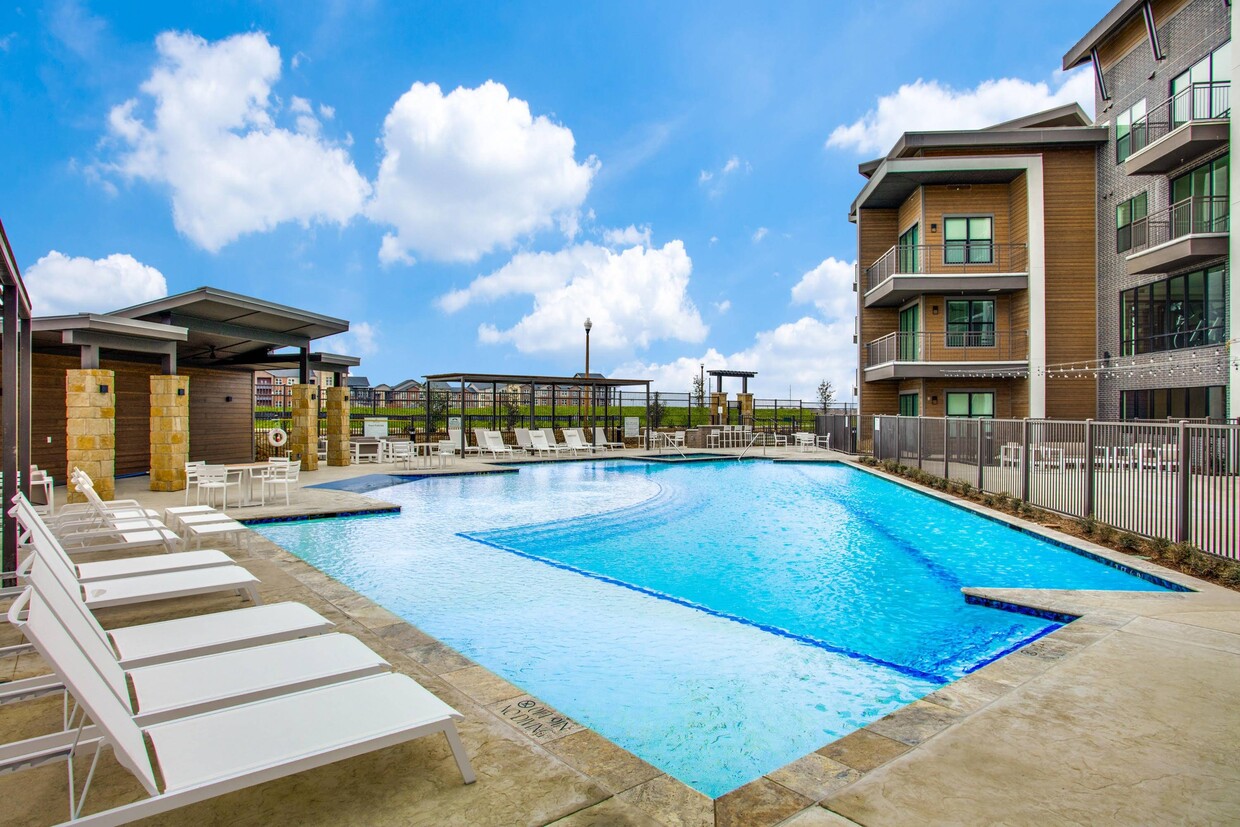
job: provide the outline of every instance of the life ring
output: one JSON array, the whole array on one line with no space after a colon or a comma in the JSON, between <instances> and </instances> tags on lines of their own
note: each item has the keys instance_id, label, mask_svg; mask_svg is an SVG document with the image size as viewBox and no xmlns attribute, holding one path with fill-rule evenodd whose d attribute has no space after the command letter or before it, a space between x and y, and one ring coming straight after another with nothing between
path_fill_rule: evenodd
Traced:
<instances>
[{"instance_id":1,"label":"life ring","mask_svg":"<svg viewBox=\"0 0 1240 827\"><path fill-rule=\"evenodd\" d=\"M289 435L281 428L276 428L269 431L267 439L271 446L277 448L283 447L286 443Z\"/></svg>"}]
</instances>

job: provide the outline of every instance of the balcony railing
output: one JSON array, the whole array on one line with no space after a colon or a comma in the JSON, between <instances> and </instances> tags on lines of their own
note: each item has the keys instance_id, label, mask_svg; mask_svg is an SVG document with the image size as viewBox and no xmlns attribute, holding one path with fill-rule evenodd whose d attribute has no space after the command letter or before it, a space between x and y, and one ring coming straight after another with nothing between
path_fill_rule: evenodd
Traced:
<instances>
[{"instance_id":1,"label":"balcony railing","mask_svg":"<svg viewBox=\"0 0 1240 827\"><path fill-rule=\"evenodd\" d=\"M1184 200L1152 215L1133 221L1131 225L1131 246L1127 253L1133 254L1185 236L1209 233L1225 233L1229 231L1229 208L1227 196L1197 197Z\"/></svg>"},{"instance_id":2,"label":"balcony railing","mask_svg":"<svg viewBox=\"0 0 1240 827\"><path fill-rule=\"evenodd\" d=\"M866 368L893 362L973 362L1016 361L1028 359L1028 331L1010 331L969 331L907 332L892 333L865 344Z\"/></svg>"},{"instance_id":3,"label":"balcony railing","mask_svg":"<svg viewBox=\"0 0 1240 827\"><path fill-rule=\"evenodd\" d=\"M1142 118L1133 122L1131 126L1131 154L1138 152L1184 124L1195 121L1226 119L1230 118L1229 85L1228 80L1209 83L1195 83L1154 107Z\"/></svg>"},{"instance_id":4,"label":"balcony railing","mask_svg":"<svg viewBox=\"0 0 1240 827\"><path fill-rule=\"evenodd\" d=\"M939 245L895 245L866 270L866 291L871 290L896 275L976 275L1002 273L1027 273L1027 244L999 244L988 242L946 242Z\"/></svg>"}]
</instances>

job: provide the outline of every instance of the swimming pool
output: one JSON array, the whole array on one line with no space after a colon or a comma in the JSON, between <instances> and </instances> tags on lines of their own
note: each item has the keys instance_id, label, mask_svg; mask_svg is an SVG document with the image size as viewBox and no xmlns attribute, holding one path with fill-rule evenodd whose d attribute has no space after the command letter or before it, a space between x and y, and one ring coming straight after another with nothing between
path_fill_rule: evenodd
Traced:
<instances>
[{"instance_id":1,"label":"swimming pool","mask_svg":"<svg viewBox=\"0 0 1240 827\"><path fill-rule=\"evenodd\" d=\"M275 542L554 707L709 796L716 797L854 730L1056 627L1046 620L965 604L959 589L972 586L1154 590L1158 586L1070 551L853 468L840 465L751 462L668 464L608 460L531 465L516 474L425 478L384 489L383 498L402 507L399 515L285 523L254 527Z\"/></svg>"}]
</instances>

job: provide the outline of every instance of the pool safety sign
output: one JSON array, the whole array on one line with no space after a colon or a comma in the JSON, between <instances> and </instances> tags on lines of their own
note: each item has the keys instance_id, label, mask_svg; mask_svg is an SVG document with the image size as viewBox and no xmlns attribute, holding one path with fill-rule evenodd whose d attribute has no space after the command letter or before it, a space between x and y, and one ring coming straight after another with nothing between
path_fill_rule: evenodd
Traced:
<instances>
[{"instance_id":1,"label":"pool safety sign","mask_svg":"<svg viewBox=\"0 0 1240 827\"><path fill-rule=\"evenodd\" d=\"M627 438L637 438L639 435L639 417L624 417L624 436Z\"/></svg>"}]
</instances>

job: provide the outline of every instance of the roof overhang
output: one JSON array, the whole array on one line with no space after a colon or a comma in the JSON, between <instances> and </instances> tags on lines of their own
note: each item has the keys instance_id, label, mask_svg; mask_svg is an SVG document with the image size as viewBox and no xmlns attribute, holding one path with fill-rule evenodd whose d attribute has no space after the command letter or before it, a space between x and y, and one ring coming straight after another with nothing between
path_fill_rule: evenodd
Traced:
<instances>
[{"instance_id":1,"label":"roof overhang","mask_svg":"<svg viewBox=\"0 0 1240 827\"><path fill-rule=\"evenodd\" d=\"M308 356L309 367L312 371L328 373L346 373L360 365L362 359L354 356L316 352L311 352ZM252 361L234 362L232 366L270 371L297 368L300 364L300 353L274 353L255 357Z\"/></svg>"},{"instance_id":2,"label":"roof overhang","mask_svg":"<svg viewBox=\"0 0 1240 827\"><path fill-rule=\"evenodd\" d=\"M32 344L41 350L55 350L61 348L95 348L117 352L164 355L176 355L178 344L186 341L188 332L182 327L122 318L104 314L83 313L63 316L37 317L31 320Z\"/></svg>"},{"instance_id":3,"label":"roof overhang","mask_svg":"<svg viewBox=\"0 0 1240 827\"><path fill-rule=\"evenodd\" d=\"M180 354L182 362L205 365L251 364L270 359L272 349L289 347L307 351L312 340L345 332L349 329L348 321L210 287L202 288L119 310L108 315L184 328L188 334Z\"/></svg>"},{"instance_id":4,"label":"roof overhang","mask_svg":"<svg viewBox=\"0 0 1240 827\"><path fill-rule=\"evenodd\" d=\"M424 377L428 383L435 382L453 383L458 385L463 382L467 384L478 383L502 385L510 384L527 385L588 386L603 387L648 386L653 381L648 379L620 379L600 377L596 378L581 378L558 376L515 375L473 373L441 373Z\"/></svg>"},{"instance_id":5,"label":"roof overhang","mask_svg":"<svg viewBox=\"0 0 1240 827\"><path fill-rule=\"evenodd\" d=\"M1063 70L1067 71L1090 60L1093 50L1115 33L1127 22L1132 15L1140 11L1146 0L1120 0L1100 21L1065 54L1062 63Z\"/></svg>"}]
</instances>

